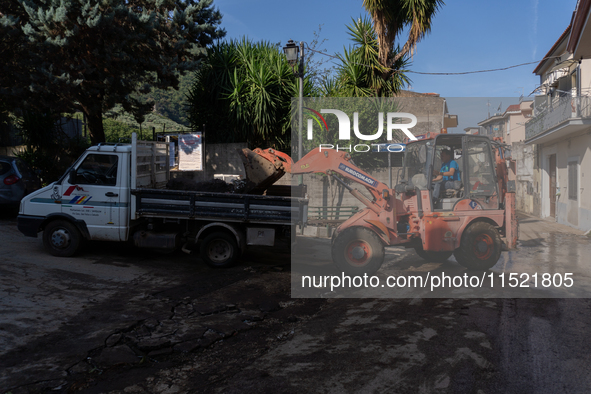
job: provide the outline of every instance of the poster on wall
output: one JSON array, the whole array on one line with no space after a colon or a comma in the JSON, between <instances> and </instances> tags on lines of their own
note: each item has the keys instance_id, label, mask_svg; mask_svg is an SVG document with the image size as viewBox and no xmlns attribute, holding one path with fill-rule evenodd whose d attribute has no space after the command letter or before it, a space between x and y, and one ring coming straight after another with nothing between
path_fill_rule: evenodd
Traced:
<instances>
[{"instance_id":1,"label":"poster on wall","mask_svg":"<svg viewBox=\"0 0 591 394\"><path fill-rule=\"evenodd\" d=\"M175 144L175 142L169 142L169 167L172 168L176 166L175 149L176 149Z\"/></svg>"},{"instance_id":2,"label":"poster on wall","mask_svg":"<svg viewBox=\"0 0 591 394\"><path fill-rule=\"evenodd\" d=\"M180 171L203 171L203 148L202 133L190 133L188 134L179 134L178 145L179 153L178 151L179 167Z\"/></svg>"}]
</instances>

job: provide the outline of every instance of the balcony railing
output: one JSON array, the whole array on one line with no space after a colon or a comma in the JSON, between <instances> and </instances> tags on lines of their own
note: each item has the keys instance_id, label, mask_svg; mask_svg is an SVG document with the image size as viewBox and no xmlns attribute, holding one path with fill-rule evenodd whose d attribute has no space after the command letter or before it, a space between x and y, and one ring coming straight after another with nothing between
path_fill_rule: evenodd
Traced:
<instances>
[{"instance_id":1,"label":"balcony railing","mask_svg":"<svg viewBox=\"0 0 591 394\"><path fill-rule=\"evenodd\" d=\"M591 97L586 96L572 97L569 96L565 97L560 97L556 98L543 109L538 108L538 114L525 124L526 141L549 130L554 127L564 122L569 120L591 118Z\"/></svg>"}]
</instances>

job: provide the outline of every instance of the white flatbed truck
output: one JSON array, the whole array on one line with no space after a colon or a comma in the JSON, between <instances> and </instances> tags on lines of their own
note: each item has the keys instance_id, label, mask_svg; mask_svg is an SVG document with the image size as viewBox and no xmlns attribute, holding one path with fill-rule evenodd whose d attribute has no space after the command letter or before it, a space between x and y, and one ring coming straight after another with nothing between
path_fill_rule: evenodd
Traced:
<instances>
[{"instance_id":1,"label":"white flatbed truck","mask_svg":"<svg viewBox=\"0 0 591 394\"><path fill-rule=\"evenodd\" d=\"M162 250L171 250L181 247L186 251L189 246L199 244L200 257L210 266L223 267L234 264L248 245L274 245L279 238L286 238L288 246L296 225L305 223L307 214L307 199L300 198L242 194L168 190L164 188L170 178L168 144L163 142L138 141L134 132L131 144L101 144L89 148L58 181L23 198L17 220L18 229L26 236L35 237L42 231L44 247L54 256L71 256L78 252L84 240L99 241L132 241L138 247Z\"/></svg>"}]
</instances>

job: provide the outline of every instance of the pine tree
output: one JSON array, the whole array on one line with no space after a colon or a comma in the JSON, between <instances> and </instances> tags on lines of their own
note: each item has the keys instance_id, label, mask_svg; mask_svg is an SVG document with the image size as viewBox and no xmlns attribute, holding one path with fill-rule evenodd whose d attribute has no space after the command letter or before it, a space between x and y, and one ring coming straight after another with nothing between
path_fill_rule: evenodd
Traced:
<instances>
[{"instance_id":1,"label":"pine tree","mask_svg":"<svg viewBox=\"0 0 591 394\"><path fill-rule=\"evenodd\" d=\"M178 88L179 78L185 71L194 70L205 47L225 35L225 31L219 28L222 16L209 0L8 0L0 5L0 55L3 61L0 65L0 97L3 102L13 102L43 110L71 112L80 111L86 114L92 143L105 141L102 119L102 114L118 103L139 119L152 109L153 103L139 101L137 93L148 93L153 88Z\"/></svg>"}]
</instances>

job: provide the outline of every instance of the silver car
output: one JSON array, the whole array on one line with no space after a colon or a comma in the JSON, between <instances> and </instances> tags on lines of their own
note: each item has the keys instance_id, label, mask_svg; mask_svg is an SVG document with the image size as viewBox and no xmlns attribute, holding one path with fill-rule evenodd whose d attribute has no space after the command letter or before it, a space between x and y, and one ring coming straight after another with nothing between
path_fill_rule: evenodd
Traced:
<instances>
[{"instance_id":1,"label":"silver car","mask_svg":"<svg viewBox=\"0 0 591 394\"><path fill-rule=\"evenodd\" d=\"M26 194L41 188L41 182L39 178L24 161L18 158L0 155L0 211L6 211L8 208L14 210L18 208L21 200Z\"/></svg>"}]
</instances>

